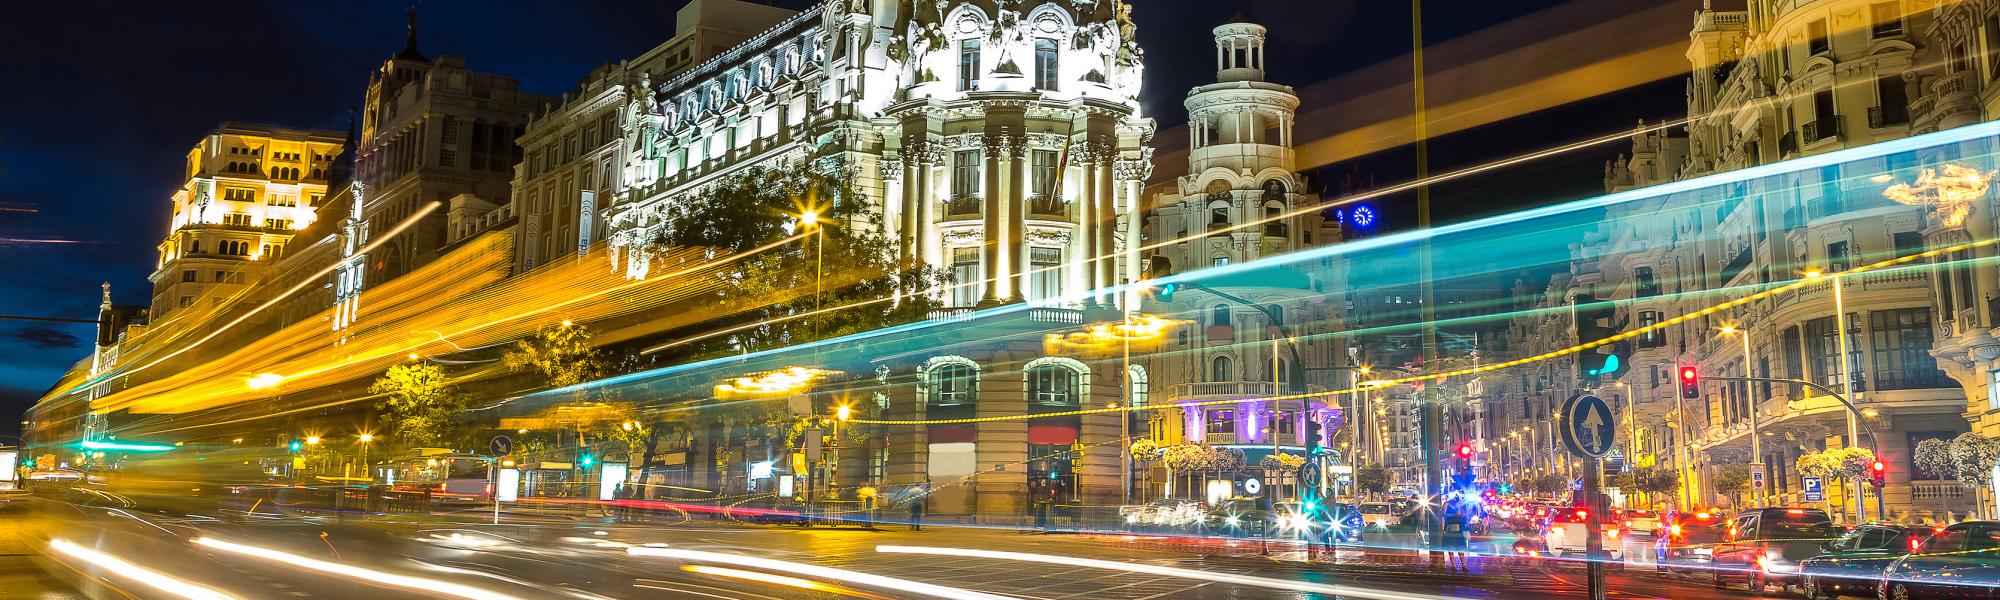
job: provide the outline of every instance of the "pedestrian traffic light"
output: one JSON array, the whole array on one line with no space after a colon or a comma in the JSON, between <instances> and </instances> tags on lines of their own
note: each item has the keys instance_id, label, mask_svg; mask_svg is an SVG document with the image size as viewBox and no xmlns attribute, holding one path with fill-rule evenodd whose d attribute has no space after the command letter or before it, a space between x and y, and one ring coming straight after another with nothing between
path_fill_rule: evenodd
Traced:
<instances>
[{"instance_id":1,"label":"pedestrian traffic light","mask_svg":"<svg viewBox=\"0 0 2000 600\"><path fill-rule=\"evenodd\" d=\"M1698 399L1700 395L1699 374L1696 366L1690 365L1681 365L1678 369L1678 380L1681 397L1685 399Z\"/></svg>"},{"instance_id":2,"label":"pedestrian traffic light","mask_svg":"<svg viewBox=\"0 0 2000 600\"><path fill-rule=\"evenodd\" d=\"M1152 281L1171 276L1173 272L1171 261L1168 257L1160 255L1153 255L1150 259L1144 276L1146 280ZM1160 302L1171 302L1175 293L1183 286L1180 282L1155 282L1146 289L1147 294L1154 300Z\"/></svg>"},{"instance_id":3,"label":"pedestrian traffic light","mask_svg":"<svg viewBox=\"0 0 2000 600\"><path fill-rule=\"evenodd\" d=\"M1873 486L1879 489L1885 487L1886 483L1886 464L1880 460L1874 460L1870 466L1870 472L1871 482Z\"/></svg>"},{"instance_id":4,"label":"pedestrian traffic light","mask_svg":"<svg viewBox=\"0 0 2000 600\"><path fill-rule=\"evenodd\" d=\"M300 451L302 448L302 443L298 440L292 440L289 444L290 451L295 453Z\"/></svg>"},{"instance_id":5,"label":"pedestrian traffic light","mask_svg":"<svg viewBox=\"0 0 2000 600\"><path fill-rule=\"evenodd\" d=\"M1624 326L1617 321L1616 307L1613 302L1599 300L1592 295L1577 295L1573 300L1572 310L1575 318L1575 344L1581 345L1599 341L1617 334ZM1603 377L1616 377L1628 370L1632 347L1622 341L1584 349L1578 353L1577 372L1579 379L1593 383Z\"/></svg>"}]
</instances>

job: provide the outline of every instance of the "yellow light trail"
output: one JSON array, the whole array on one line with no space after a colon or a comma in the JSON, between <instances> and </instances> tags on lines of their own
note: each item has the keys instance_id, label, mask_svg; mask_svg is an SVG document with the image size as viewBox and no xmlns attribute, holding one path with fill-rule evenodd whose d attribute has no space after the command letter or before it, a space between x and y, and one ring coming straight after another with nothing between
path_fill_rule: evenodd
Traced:
<instances>
[{"instance_id":1,"label":"yellow light trail","mask_svg":"<svg viewBox=\"0 0 2000 600\"><path fill-rule=\"evenodd\" d=\"M626 552L631 555L723 564L788 573L894 590L901 592L961 600L1008 600L1007 597L970 590L816 565L725 553L656 547L629 547Z\"/></svg>"},{"instance_id":2,"label":"yellow light trail","mask_svg":"<svg viewBox=\"0 0 2000 600\"><path fill-rule=\"evenodd\" d=\"M57 552L99 567L120 577L136 581L166 593L193 600L236 600L236 596L165 575L102 552L83 547L63 539L55 539L50 542L50 547Z\"/></svg>"},{"instance_id":3,"label":"yellow light trail","mask_svg":"<svg viewBox=\"0 0 2000 600\"><path fill-rule=\"evenodd\" d=\"M369 583L418 590L450 596L479 600L517 600L514 596L434 578L406 575L310 558L273 549L241 544L202 537L193 541L197 545L235 554L286 564L306 569L350 578Z\"/></svg>"},{"instance_id":4,"label":"yellow light trail","mask_svg":"<svg viewBox=\"0 0 2000 600\"><path fill-rule=\"evenodd\" d=\"M891 554L910 554L993 559L1120 571L1281 590L1326 594L1336 597L1368 598L1374 600L1447 600L1445 596L1399 592L1353 586L1324 584L1164 566L1134 562L1124 562L1054 555L959 548L882 545L876 548L877 552Z\"/></svg>"},{"instance_id":5,"label":"yellow light trail","mask_svg":"<svg viewBox=\"0 0 2000 600\"><path fill-rule=\"evenodd\" d=\"M1912 254L1856 267L1828 276L1802 278L1789 283L1716 304L1653 324L1592 341L1527 357L1448 371L1374 380L1346 389L1294 394L1156 405L1110 407L1032 414L992 416L934 420L905 420L853 419L853 423L891 425L963 424L1037 419L1110 413L1178 409L1186 407L1234 404L1249 401L1274 401L1325 398L1407 383L1495 371L1573 354L1636 337L1774 295L1839 278L1882 269L1948 253L2000 243L2000 238L1989 238Z\"/></svg>"}]
</instances>

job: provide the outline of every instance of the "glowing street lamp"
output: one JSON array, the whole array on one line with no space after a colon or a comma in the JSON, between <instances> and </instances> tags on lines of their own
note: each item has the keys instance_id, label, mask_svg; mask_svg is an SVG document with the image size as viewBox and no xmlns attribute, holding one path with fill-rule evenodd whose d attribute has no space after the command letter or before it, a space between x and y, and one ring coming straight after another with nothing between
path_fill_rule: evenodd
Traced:
<instances>
[{"instance_id":1,"label":"glowing street lamp","mask_svg":"<svg viewBox=\"0 0 2000 600\"><path fill-rule=\"evenodd\" d=\"M846 422L852 418L852 406L843 403L836 408L836 418L840 421Z\"/></svg>"},{"instance_id":2,"label":"glowing street lamp","mask_svg":"<svg viewBox=\"0 0 2000 600\"><path fill-rule=\"evenodd\" d=\"M306 437L306 445L318 445L321 441L321 437L316 435Z\"/></svg>"},{"instance_id":3,"label":"glowing street lamp","mask_svg":"<svg viewBox=\"0 0 2000 600\"><path fill-rule=\"evenodd\" d=\"M373 441L374 437L371 433L363 433L358 436L358 441L365 444Z\"/></svg>"}]
</instances>

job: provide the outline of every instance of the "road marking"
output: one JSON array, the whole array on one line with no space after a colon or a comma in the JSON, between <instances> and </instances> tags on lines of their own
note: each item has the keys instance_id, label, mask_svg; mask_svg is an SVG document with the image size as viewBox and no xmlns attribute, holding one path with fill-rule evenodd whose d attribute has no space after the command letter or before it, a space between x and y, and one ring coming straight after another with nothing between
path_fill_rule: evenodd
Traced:
<instances>
[{"instance_id":1,"label":"road marking","mask_svg":"<svg viewBox=\"0 0 2000 600\"><path fill-rule=\"evenodd\" d=\"M653 547L633 547L626 550L633 556L646 556L735 565L797 574L901 591L945 598L976 600L1008 600L1004 597L975 591L828 567L725 553Z\"/></svg>"},{"instance_id":2,"label":"road marking","mask_svg":"<svg viewBox=\"0 0 2000 600\"><path fill-rule=\"evenodd\" d=\"M973 557L1108 569L1275 589L1333 594L1380 600L1444 600L1445 596L1376 590L1344 585L1332 585L1282 580L1263 577L1143 564L1038 554L957 548L901 546L877 546L877 552L939 555L959 557Z\"/></svg>"}]
</instances>

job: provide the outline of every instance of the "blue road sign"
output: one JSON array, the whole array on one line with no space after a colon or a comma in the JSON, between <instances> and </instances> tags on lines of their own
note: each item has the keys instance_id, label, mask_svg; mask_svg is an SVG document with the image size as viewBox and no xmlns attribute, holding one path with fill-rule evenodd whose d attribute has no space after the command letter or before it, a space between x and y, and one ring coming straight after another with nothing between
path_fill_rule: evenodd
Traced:
<instances>
[{"instance_id":1,"label":"blue road sign","mask_svg":"<svg viewBox=\"0 0 2000 600\"><path fill-rule=\"evenodd\" d=\"M510 438L504 435L497 435L489 442L489 450L492 456L504 456L510 454L512 443Z\"/></svg>"},{"instance_id":2,"label":"blue road sign","mask_svg":"<svg viewBox=\"0 0 2000 600\"><path fill-rule=\"evenodd\" d=\"M1609 403L1594 395L1585 394L1573 397L1564 403L1560 413L1562 420L1560 429L1563 441L1573 454L1590 458L1599 458L1610 452L1616 443L1616 426Z\"/></svg>"},{"instance_id":3,"label":"blue road sign","mask_svg":"<svg viewBox=\"0 0 2000 600\"><path fill-rule=\"evenodd\" d=\"M1802 477L1801 486L1805 501L1810 502L1817 502L1824 501L1824 492L1821 477Z\"/></svg>"}]
</instances>

